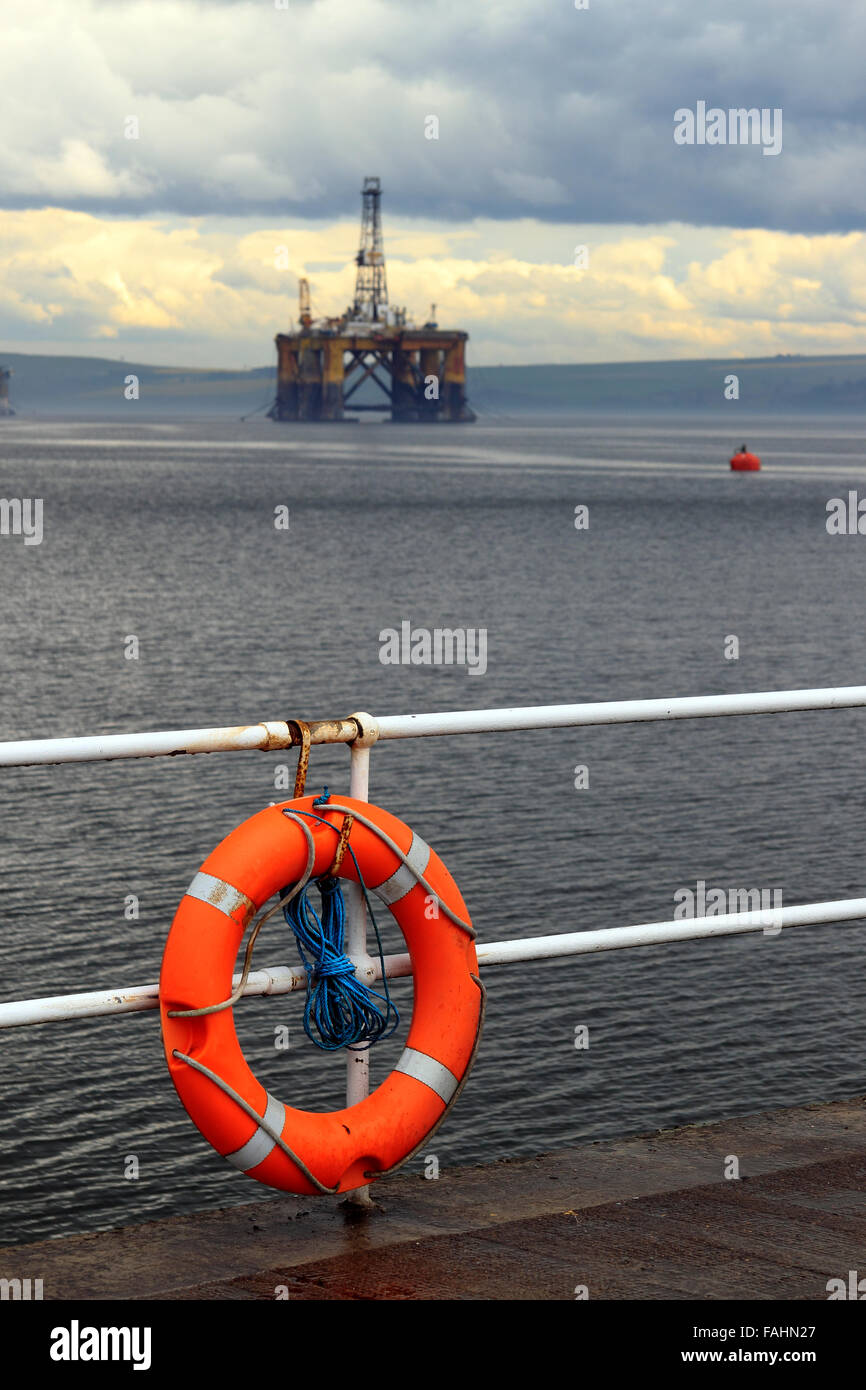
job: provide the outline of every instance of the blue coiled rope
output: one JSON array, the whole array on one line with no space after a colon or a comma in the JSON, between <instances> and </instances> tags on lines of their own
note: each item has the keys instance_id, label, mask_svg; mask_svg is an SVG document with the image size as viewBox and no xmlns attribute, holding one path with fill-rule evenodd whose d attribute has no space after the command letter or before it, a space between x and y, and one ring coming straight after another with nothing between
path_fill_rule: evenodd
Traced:
<instances>
[{"instance_id":1,"label":"blue coiled rope","mask_svg":"<svg viewBox=\"0 0 866 1390\"><path fill-rule=\"evenodd\" d=\"M373 925L382 969L383 993L378 993L356 978L354 965L344 952L346 909L339 878L327 875L315 881L321 896L321 914L317 913L304 890L283 908L283 916L295 935L300 957L307 974L307 988L304 1015L304 1031L313 1044L323 1050L338 1050L350 1046L362 1050L391 1035L399 1024L399 1014L391 998L384 972L384 953L372 906L353 851L348 844ZM325 824L333 824L310 812L297 812ZM329 799L327 789L314 805Z\"/></svg>"}]
</instances>

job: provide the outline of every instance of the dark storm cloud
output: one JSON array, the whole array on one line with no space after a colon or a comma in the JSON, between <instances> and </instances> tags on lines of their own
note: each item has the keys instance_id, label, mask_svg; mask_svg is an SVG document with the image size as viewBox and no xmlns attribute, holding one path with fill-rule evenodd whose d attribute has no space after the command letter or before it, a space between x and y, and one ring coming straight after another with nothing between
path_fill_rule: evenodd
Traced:
<instances>
[{"instance_id":1,"label":"dark storm cloud","mask_svg":"<svg viewBox=\"0 0 866 1390\"><path fill-rule=\"evenodd\" d=\"M5 50L0 112L5 137L0 155L0 201L9 208L54 204L87 211L314 217L355 216L359 181L367 172L381 175L390 213L441 219L534 217L557 222L722 224L815 232L859 227L866 213L863 70L866 53L866 9L844 0L741 0L696 6L693 0L594 0L582 11L569 0L420 4L413 0L290 0L284 11L269 1L201 5L193 0L103 5L86 0L47 0L27 16ZM759 146L676 145L673 113L700 102L710 107L782 109L782 152L768 158ZM124 138L124 120L134 114L140 122L139 139ZM439 139L425 139L425 121L438 117Z\"/></svg>"}]
</instances>

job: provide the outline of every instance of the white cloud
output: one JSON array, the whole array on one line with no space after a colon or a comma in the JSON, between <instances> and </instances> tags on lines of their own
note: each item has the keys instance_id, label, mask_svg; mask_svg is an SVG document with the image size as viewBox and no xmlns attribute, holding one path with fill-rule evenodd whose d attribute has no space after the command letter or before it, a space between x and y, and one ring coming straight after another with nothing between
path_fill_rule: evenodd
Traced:
<instances>
[{"instance_id":1,"label":"white cloud","mask_svg":"<svg viewBox=\"0 0 866 1390\"><path fill-rule=\"evenodd\" d=\"M385 228L389 297L423 319L435 301L439 323L470 331L469 362L601 361L668 356L744 356L756 352L866 351L866 238L860 234L814 237L762 231L695 231L684 226L584 228L524 221L506 224L483 221L435 231L410 220L394 221ZM0 319L7 348L46 351L82 351L111 338L118 353L157 362L228 366L271 361L273 335L296 318L297 276L309 276L315 315L338 314L353 296L357 225L344 219L314 228L278 224L250 232L245 221L102 218L60 209L0 213ZM588 245L590 265L582 271L572 263L575 244ZM279 247L287 248L289 269L277 268Z\"/></svg>"}]
</instances>

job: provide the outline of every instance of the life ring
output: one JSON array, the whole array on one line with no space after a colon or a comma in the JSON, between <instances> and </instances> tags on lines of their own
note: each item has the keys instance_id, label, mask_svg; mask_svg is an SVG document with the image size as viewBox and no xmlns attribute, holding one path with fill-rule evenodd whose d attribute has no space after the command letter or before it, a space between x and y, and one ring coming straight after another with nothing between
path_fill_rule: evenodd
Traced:
<instances>
[{"instance_id":1,"label":"life ring","mask_svg":"<svg viewBox=\"0 0 866 1390\"><path fill-rule=\"evenodd\" d=\"M453 1104L467 1077L480 1036L484 1004L471 923L460 892L438 855L402 821L381 808L343 796L331 806L309 796L267 807L234 829L205 860L178 907L165 946L159 988L163 1039L169 1071L182 1103L204 1137L234 1166L263 1183L296 1194L346 1192L397 1168L420 1148ZM406 1047L393 1072L363 1101L342 1110L322 1114L293 1109L271 1096L250 1070L239 1044L231 1007L194 1017L173 1016L179 1011L197 1010L230 998L238 950L247 925L270 897L302 879L310 861L309 879L326 875L333 863L346 811L353 815L349 840L367 889L387 904L406 940L414 978L414 1005ZM358 882L353 855L345 853L338 876Z\"/></svg>"}]
</instances>

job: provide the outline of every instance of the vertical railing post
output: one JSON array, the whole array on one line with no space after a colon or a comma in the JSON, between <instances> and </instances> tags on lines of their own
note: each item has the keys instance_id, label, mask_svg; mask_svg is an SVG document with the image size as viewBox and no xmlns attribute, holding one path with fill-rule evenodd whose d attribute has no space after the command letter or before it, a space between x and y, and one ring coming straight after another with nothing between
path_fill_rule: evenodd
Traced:
<instances>
[{"instance_id":1,"label":"vertical railing post","mask_svg":"<svg viewBox=\"0 0 866 1390\"><path fill-rule=\"evenodd\" d=\"M367 915L366 904L360 886L350 881L343 881L347 907L346 954L355 959L367 959ZM368 715L357 716L363 736L350 746L350 797L363 801L368 801L370 746L376 737L374 721ZM347 1061L346 1093L347 1106L351 1106L365 1099L369 1093L369 1067L370 1049L357 1050L348 1047L346 1051ZM348 1193L348 1200L355 1205L367 1207L374 1206L367 1185Z\"/></svg>"}]
</instances>

